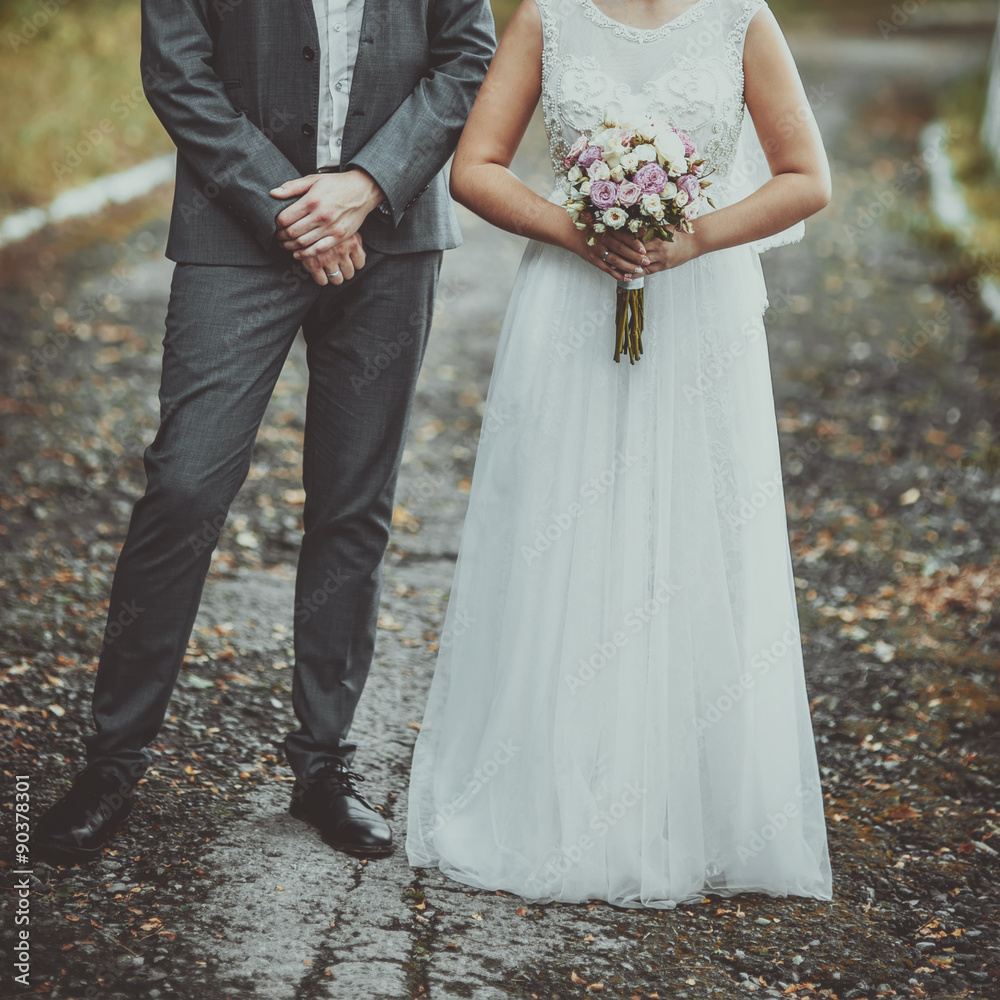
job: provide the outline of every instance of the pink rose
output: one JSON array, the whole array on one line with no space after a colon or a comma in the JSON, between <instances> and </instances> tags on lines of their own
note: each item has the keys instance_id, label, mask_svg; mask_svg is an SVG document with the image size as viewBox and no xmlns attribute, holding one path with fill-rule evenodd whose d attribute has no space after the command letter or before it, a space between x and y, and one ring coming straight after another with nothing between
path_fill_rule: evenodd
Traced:
<instances>
[{"instance_id":1,"label":"pink rose","mask_svg":"<svg viewBox=\"0 0 1000 1000\"><path fill-rule=\"evenodd\" d=\"M619 138L623 146L629 146L636 137L636 132L632 129L624 128L619 130Z\"/></svg>"},{"instance_id":2,"label":"pink rose","mask_svg":"<svg viewBox=\"0 0 1000 1000\"><path fill-rule=\"evenodd\" d=\"M593 181L590 191L590 199L593 205L600 210L606 210L614 205L618 197L618 188L613 182L605 180Z\"/></svg>"},{"instance_id":3,"label":"pink rose","mask_svg":"<svg viewBox=\"0 0 1000 1000\"><path fill-rule=\"evenodd\" d=\"M677 184L679 189L685 191L691 202L695 202L701 197L702 191L701 184L697 177L692 174L686 174L678 179Z\"/></svg>"},{"instance_id":4,"label":"pink rose","mask_svg":"<svg viewBox=\"0 0 1000 1000\"><path fill-rule=\"evenodd\" d=\"M587 140L586 136L580 135L573 144L567 154L564 160L564 164L568 167L572 165L573 161L587 148Z\"/></svg>"},{"instance_id":5,"label":"pink rose","mask_svg":"<svg viewBox=\"0 0 1000 1000\"><path fill-rule=\"evenodd\" d=\"M598 160L602 159L602 151L600 147L596 146L589 146L584 149L577 160L577 164L581 169L585 169Z\"/></svg>"},{"instance_id":6,"label":"pink rose","mask_svg":"<svg viewBox=\"0 0 1000 1000\"><path fill-rule=\"evenodd\" d=\"M618 203L624 207L630 207L639 202L643 193L642 187L632 181L626 180L619 185L618 192Z\"/></svg>"},{"instance_id":7,"label":"pink rose","mask_svg":"<svg viewBox=\"0 0 1000 1000\"><path fill-rule=\"evenodd\" d=\"M664 189L668 181L668 176L661 166L655 162L649 162L636 171L633 179L640 187L645 194L660 194Z\"/></svg>"},{"instance_id":8,"label":"pink rose","mask_svg":"<svg viewBox=\"0 0 1000 1000\"><path fill-rule=\"evenodd\" d=\"M689 136L681 130L675 128L674 131L684 144L685 150L685 156L689 158L695 151L695 146Z\"/></svg>"}]
</instances>

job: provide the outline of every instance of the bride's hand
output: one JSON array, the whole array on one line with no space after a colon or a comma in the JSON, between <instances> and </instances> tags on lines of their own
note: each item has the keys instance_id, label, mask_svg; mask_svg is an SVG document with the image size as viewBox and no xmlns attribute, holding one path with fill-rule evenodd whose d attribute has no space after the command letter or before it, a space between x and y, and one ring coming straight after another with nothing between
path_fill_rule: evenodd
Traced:
<instances>
[{"instance_id":1,"label":"bride's hand","mask_svg":"<svg viewBox=\"0 0 1000 1000\"><path fill-rule=\"evenodd\" d=\"M612 232L607 232L597 235L595 245L587 245L585 232L573 229L577 235L576 244L573 248L581 257L599 269L611 275L619 281L629 280L642 274L645 266L652 263L641 242L630 235L622 236Z\"/></svg>"},{"instance_id":2,"label":"bride's hand","mask_svg":"<svg viewBox=\"0 0 1000 1000\"><path fill-rule=\"evenodd\" d=\"M644 274L650 274L679 266L699 256L704 252L695 236L668 225L666 228L673 233L674 241L668 241L655 237L646 241L643 247L650 263L642 269ZM634 244L639 242L633 238Z\"/></svg>"}]
</instances>

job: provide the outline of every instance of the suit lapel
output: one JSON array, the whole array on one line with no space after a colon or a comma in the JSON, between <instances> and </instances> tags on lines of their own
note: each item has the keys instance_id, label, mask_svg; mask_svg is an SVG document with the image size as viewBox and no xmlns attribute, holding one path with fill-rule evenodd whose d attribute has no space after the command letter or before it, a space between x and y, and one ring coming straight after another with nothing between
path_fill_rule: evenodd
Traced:
<instances>
[{"instance_id":1,"label":"suit lapel","mask_svg":"<svg viewBox=\"0 0 1000 1000\"><path fill-rule=\"evenodd\" d=\"M313 0L300 0L306 14L306 19L312 30L314 40L317 45L319 44L319 36L313 3Z\"/></svg>"},{"instance_id":2,"label":"suit lapel","mask_svg":"<svg viewBox=\"0 0 1000 1000\"><path fill-rule=\"evenodd\" d=\"M358 52L352 79L343 139L343 157L345 162L359 150L355 137L362 126L366 100L376 82L376 53L387 51L386 34L390 13L390 0L364 0L364 4Z\"/></svg>"}]
</instances>

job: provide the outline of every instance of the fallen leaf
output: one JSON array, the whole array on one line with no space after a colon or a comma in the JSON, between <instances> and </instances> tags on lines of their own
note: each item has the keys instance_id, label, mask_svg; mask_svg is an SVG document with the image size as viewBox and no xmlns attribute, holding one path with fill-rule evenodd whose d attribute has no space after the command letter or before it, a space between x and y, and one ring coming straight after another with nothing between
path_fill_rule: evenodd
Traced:
<instances>
[{"instance_id":1,"label":"fallen leaf","mask_svg":"<svg viewBox=\"0 0 1000 1000\"><path fill-rule=\"evenodd\" d=\"M412 533L417 533L420 528L420 521L411 513L401 506L396 505L393 510L392 527L394 528L406 530Z\"/></svg>"},{"instance_id":2,"label":"fallen leaf","mask_svg":"<svg viewBox=\"0 0 1000 1000\"><path fill-rule=\"evenodd\" d=\"M891 822L900 822L920 817L922 814L907 804L901 804L890 810L889 817Z\"/></svg>"}]
</instances>

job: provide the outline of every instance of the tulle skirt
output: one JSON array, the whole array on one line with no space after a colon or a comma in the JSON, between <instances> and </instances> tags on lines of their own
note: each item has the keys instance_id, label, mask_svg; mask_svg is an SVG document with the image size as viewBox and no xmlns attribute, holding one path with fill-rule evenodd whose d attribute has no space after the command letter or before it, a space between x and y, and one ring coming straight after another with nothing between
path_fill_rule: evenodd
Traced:
<instances>
[{"instance_id":1,"label":"tulle skirt","mask_svg":"<svg viewBox=\"0 0 1000 1000\"><path fill-rule=\"evenodd\" d=\"M406 849L412 867L434 867L467 886L505 890L534 902L604 900L623 906L663 907L746 891L831 899L831 878L822 795L804 676L763 315L768 303L758 255L749 245L718 251L645 279L644 356L634 365L613 362L615 281L568 251L531 241L524 254L500 336L439 655L411 771Z\"/></svg>"}]
</instances>

